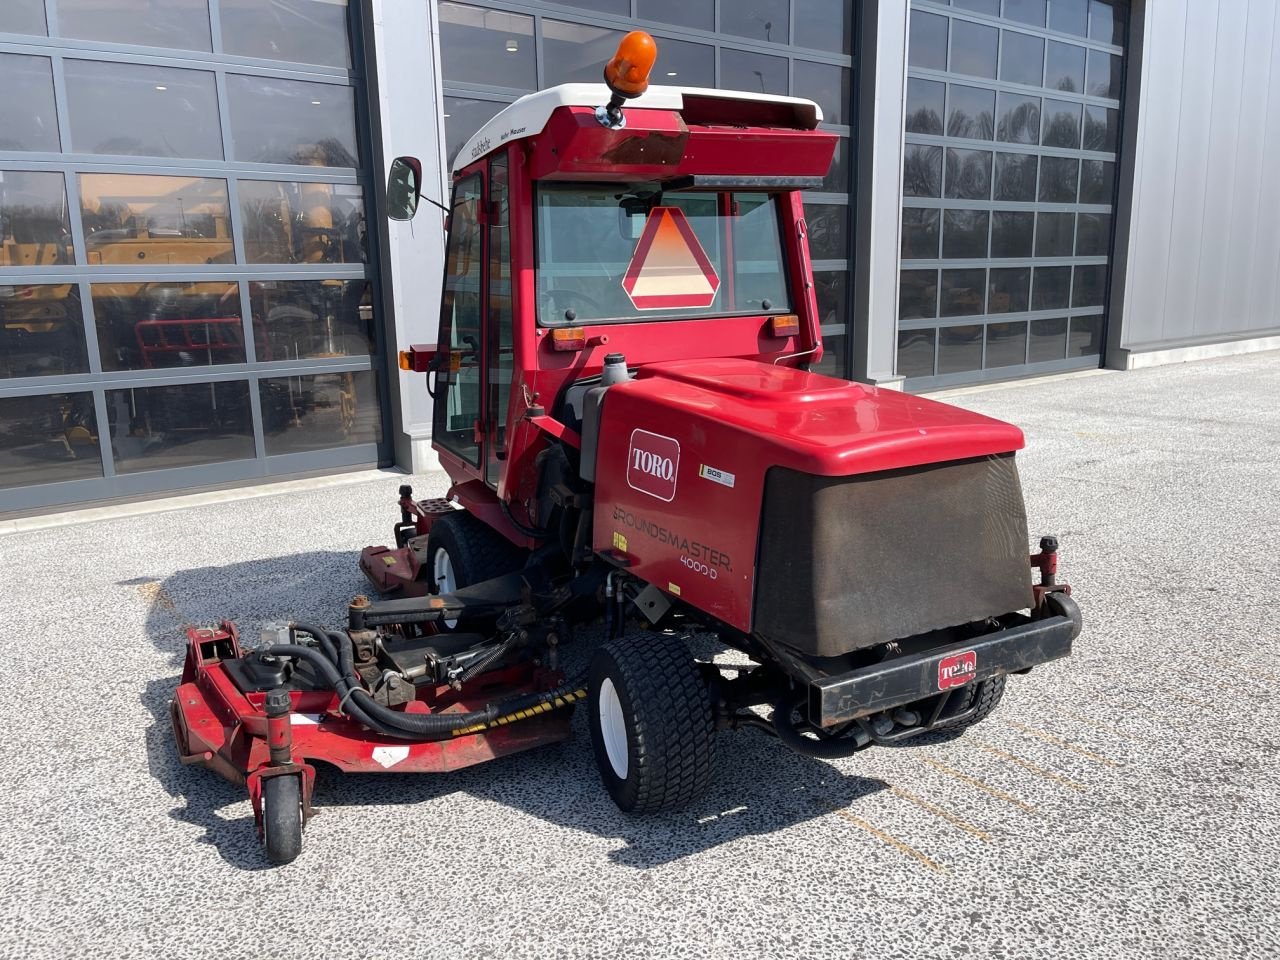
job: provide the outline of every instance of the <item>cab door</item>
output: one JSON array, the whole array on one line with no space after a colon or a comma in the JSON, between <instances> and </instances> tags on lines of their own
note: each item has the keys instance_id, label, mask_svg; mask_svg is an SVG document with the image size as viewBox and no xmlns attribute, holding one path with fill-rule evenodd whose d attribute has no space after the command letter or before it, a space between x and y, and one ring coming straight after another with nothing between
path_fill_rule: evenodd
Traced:
<instances>
[{"instance_id":1,"label":"cab door","mask_svg":"<svg viewBox=\"0 0 1280 960\"><path fill-rule=\"evenodd\" d=\"M508 161L505 153L491 159L489 169L489 199L486 207L488 226L488 300L486 342L486 386L485 429L486 453L485 482L496 491L507 452L507 422L514 370L513 308L512 290L508 177Z\"/></svg>"}]
</instances>

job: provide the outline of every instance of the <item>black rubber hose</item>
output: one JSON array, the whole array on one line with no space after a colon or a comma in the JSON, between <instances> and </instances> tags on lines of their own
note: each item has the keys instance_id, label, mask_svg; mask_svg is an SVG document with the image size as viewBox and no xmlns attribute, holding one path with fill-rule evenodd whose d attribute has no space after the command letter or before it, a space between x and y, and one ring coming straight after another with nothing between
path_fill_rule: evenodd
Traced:
<instances>
[{"instance_id":1,"label":"black rubber hose","mask_svg":"<svg viewBox=\"0 0 1280 960\"><path fill-rule=\"evenodd\" d=\"M317 669L325 682L342 696L345 692L343 688L343 679L337 666L322 652L313 648L298 644L276 644L259 651L267 655L305 660ZM395 735L384 730L367 715L363 709L348 698L342 709L355 720L377 731Z\"/></svg>"},{"instance_id":2,"label":"black rubber hose","mask_svg":"<svg viewBox=\"0 0 1280 960\"><path fill-rule=\"evenodd\" d=\"M837 759L850 756L868 746L871 741L859 727L851 736L837 739L811 739L804 736L791 722L791 715L794 710L806 704L807 697L784 696L774 704L772 722L780 740L794 752L820 759Z\"/></svg>"}]
</instances>

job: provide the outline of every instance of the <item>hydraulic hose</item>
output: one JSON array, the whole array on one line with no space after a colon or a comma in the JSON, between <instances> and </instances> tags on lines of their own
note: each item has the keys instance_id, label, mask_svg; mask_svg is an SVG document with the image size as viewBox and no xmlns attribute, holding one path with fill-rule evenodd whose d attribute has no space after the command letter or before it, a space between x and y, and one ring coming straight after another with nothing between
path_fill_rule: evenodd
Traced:
<instances>
[{"instance_id":1,"label":"hydraulic hose","mask_svg":"<svg viewBox=\"0 0 1280 960\"><path fill-rule=\"evenodd\" d=\"M780 740L794 752L820 759L837 759L850 756L869 745L870 738L859 728L847 737L824 739L812 739L804 736L791 722L791 716L794 710L805 705L808 698L784 695L774 704L772 722Z\"/></svg>"}]
</instances>

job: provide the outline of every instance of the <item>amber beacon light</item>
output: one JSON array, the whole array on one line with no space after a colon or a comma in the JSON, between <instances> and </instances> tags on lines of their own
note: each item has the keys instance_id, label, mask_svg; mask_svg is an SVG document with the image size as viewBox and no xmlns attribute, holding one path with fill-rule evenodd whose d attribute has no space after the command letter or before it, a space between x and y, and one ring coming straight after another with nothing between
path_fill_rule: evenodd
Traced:
<instances>
[{"instance_id":1,"label":"amber beacon light","mask_svg":"<svg viewBox=\"0 0 1280 960\"><path fill-rule=\"evenodd\" d=\"M622 127L625 123L621 108L625 100L637 97L644 93L648 87L649 76L657 59L657 46L653 37L644 31L632 31L623 37L614 56L605 66L604 79L613 95L607 105L597 108L596 117L602 125L614 128Z\"/></svg>"}]
</instances>

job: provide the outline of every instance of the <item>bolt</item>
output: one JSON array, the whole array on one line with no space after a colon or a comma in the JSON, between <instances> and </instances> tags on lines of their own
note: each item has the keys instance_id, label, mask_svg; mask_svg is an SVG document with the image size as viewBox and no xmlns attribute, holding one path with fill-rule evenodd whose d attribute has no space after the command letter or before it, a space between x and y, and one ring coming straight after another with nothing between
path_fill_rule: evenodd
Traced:
<instances>
[{"instance_id":1,"label":"bolt","mask_svg":"<svg viewBox=\"0 0 1280 960\"><path fill-rule=\"evenodd\" d=\"M356 595L353 599L350 605L353 608L362 609L367 607L371 604L369 598L365 595Z\"/></svg>"}]
</instances>

